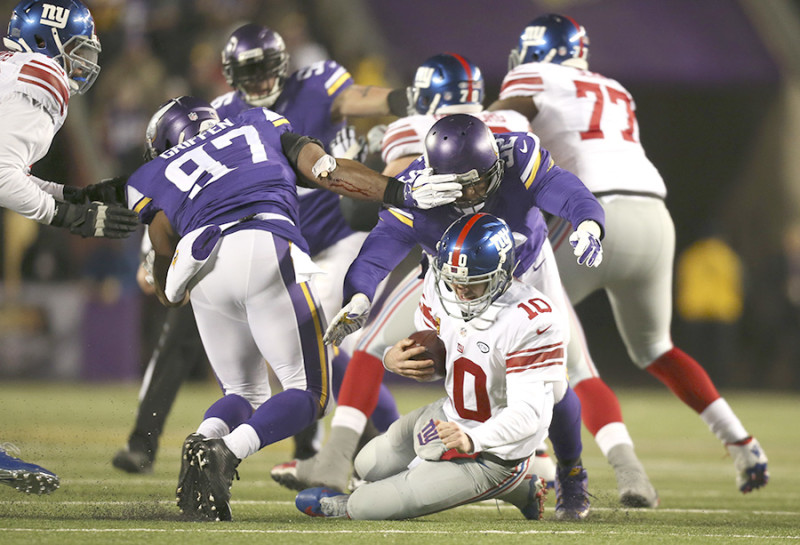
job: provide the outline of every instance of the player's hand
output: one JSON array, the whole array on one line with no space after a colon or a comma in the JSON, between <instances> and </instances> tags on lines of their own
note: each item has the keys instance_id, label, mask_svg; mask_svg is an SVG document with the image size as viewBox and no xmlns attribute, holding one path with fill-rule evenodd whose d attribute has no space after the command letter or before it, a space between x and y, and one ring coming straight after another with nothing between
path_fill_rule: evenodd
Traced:
<instances>
[{"instance_id":1,"label":"player's hand","mask_svg":"<svg viewBox=\"0 0 800 545\"><path fill-rule=\"evenodd\" d=\"M577 258L577 263L589 267L596 267L601 264L603 256L602 246L600 241L601 229L599 225L593 220L586 220L580 223L577 228L570 236L569 241Z\"/></svg>"},{"instance_id":2,"label":"player's hand","mask_svg":"<svg viewBox=\"0 0 800 545\"><path fill-rule=\"evenodd\" d=\"M69 229L71 233L85 237L125 238L135 231L139 225L138 216L135 212L126 208L95 202L83 204L76 204L64 202L57 202L55 214L50 224L57 227L64 227Z\"/></svg>"},{"instance_id":3,"label":"player's hand","mask_svg":"<svg viewBox=\"0 0 800 545\"><path fill-rule=\"evenodd\" d=\"M406 183L403 189L404 206L411 208L428 209L451 203L462 195L462 186L457 180L457 174L433 174L432 168L426 168L413 181Z\"/></svg>"},{"instance_id":4,"label":"player's hand","mask_svg":"<svg viewBox=\"0 0 800 545\"><path fill-rule=\"evenodd\" d=\"M433 360L419 360L411 359L426 351L425 347L421 346L415 346L416 343L411 339L407 338L400 340L385 353L383 361L384 366L387 370L396 374L422 382L430 382L434 377L435 372Z\"/></svg>"},{"instance_id":5,"label":"player's hand","mask_svg":"<svg viewBox=\"0 0 800 545\"><path fill-rule=\"evenodd\" d=\"M369 153L379 153L381 150L381 144L388 126L384 124L380 124L372 127L367 133L366 139L367 141L367 148Z\"/></svg>"},{"instance_id":6,"label":"player's hand","mask_svg":"<svg viewBox=\"0 0 800 545\"><path fill-rule=\"evenodd\" d=\"M469 454L473 453L474 447L471 439L461 428L457 423L435 420L434 422L438 434L444 445L448 449L456 449L459 453Z\"/></svg>"},{"instance_id":7,"label":"player's hand","mask_svg":"<svg viewBox=\"0 0 800 545\"><path fill-rule=\"evenodd\" d=\"M361 293L357 293L351 299L339 312L333 319L326 331L323 338L324 343L339 346L345 337L360 329L366 322L370 310L371 304L367 296Z\"/></svg>"},{"instance_id":8,"label":"player's hand","mask_svg":"<svg viewBox=\"0 0 800 545\"><path fill-rule=\"evenodd\" d=\"M84 190L88 201L92 202L96 201L108 204L113 204L126 206L125 185L129 176L122 176L103 180L97 183L87 186Z\"/></svg>"},{"instance_id":9,"label":"player's hand","mask_svg":"<svg viewBox=\"0 0 800 545\"><path fill-rule=\"evenodd\" d=\"M363 163L366 159L368 154L367 141L363 136L359 137L356 133L355 127L351 125L347 125L339 130L329 144L330 154L335 157L350 159Z\"/></svg>"},{"instance_id":10,"label":"player's hand","mask_svg":"<svg viewBox=\"0 0 800 545\"><path fill-rule=\"evenodd\" d=\"M99 182L80 189L69 186L64 186L63 192L65 201L75 204L81 204L95 201L110 204L125 206L126 202L125 193L125 186L128 176L121 176L116 178L104 179Z\"/></svg>"}]
</instances>

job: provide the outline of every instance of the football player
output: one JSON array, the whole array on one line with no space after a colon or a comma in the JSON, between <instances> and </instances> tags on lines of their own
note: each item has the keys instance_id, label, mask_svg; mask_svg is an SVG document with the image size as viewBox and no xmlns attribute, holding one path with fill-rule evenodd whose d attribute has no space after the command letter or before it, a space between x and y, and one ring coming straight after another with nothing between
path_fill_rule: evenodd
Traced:
<instances>
[{"instance_id":1,"label":"football player","mask_svg":"<svg viewBox=\"0 0 800 545\"><path fill-rule=\"evenodd\" d=\"M561 276L572 304L577 304L594 291L604 289L609 298L614 319L634 365L649 372L694 410L726 447L735 464L737 487L743 494L768 484L767 457L756 439L752 437L716 389L707 373L693 358L673 345L670 332L672 304L672 273L675 245L674 224L664 201L667 191L663 180L641 145L633 97L619 82L588 70L589 40L585 28L568 16L549 14L535 19L526 26L509 58L510 69L503 82L498 102L491 105L490 110L514 109L524 114L558 163L579 176L604 206L609 236L605 245L609 262L597 273L589 274L570 263L570 249L563 241L570 228L568 221L553 216L548 226ZM568 355L569 378L584 405L583 420L616 472L621 498L627 505L655 507L659 499L633 452L633 442L625 426L616 396L601 378L589 355L583 335L572 335Z\"/></svg>"},{"instance_id":2,"label":"football player","mask_svg":"<svg viewBox=\"0 0 800 545\"><path fill-rule=\"evenodd\" d=\"M245 110L255 107L267 107L287 118L297 133L311 136L323 142L334 156L355 158L362 155L363 145L345 125L345 118L355 116L405 115L407 108L406 91L356 85L348 71L334 60L321 61L289 74L289 53L280 34L262 25L246 24L236 29L230 36L221 54L224 75L233 90L210 101L222 117L232 117ZM148 365L134 428L129 436L127 448L119 451L112 461L114 466L129 472L150 471L157 452L159 436L180 384L196 364L196 360L180 352L186 348L192 356L200 350L189 346L184 333L194 331L191 313L170 310L156 350ZM312 188L299 188L299 225L313 259L326 273L313 279L322 307L330 317L341 307L341 286L347 268L357 253L367 233L354 231L341 215L339 194ZM379 404L374 420L378 431L384 431L399 414L389 390L382 386ZM318 447L316 423L296 437L293 459L305 459L315 453ZM344 346L334 357L334 392L338 391L338 385L349 357L349 346ZM376 217L377 207L372 203L360 203L353 212L363 218Z\"/></svg>"},{"instance_id":3,"label":"football player","mask_svg":"<svg viewBox=\"0 0 800 545\"><path fill-rule=\"evenodd\" d=\"M24 0L14 8L3 43L5 51L0 52L0 115L3 120L3 129L0 133L0 206L43 224L69 229L71 233L86 237L122 238L127 236L139 226L135 214L124 208L93 202L85 202L88 188L80 189L41 179L31 174L29 167L45 156L55 135L66 119L70 97L87 92L101 69L97 61L101 47L96 35L94 21L88 8L78 0ZM0 482L25 492L38 494L51 492L59 487L59 479L54 473L34 464L24 462L0 447Z\"/></svg>"},{"instance_id":4,"label":"football player","mask_svg":"<svg viewBox=\"0 0 800 545\"><path fill-rule=\"evenodd\" d=\"M397 520L427 515L461 505L494 498L513 500L529 520L542 518L545 487L543 480L527 470L535 449L547 435L555 397L567 389L565 362L566 330L554 302L536 288L514 278L515 258L514 235L505 221L485 213L460 217L447 228L437 246L413 320L416 330L435 329L446 347L446 397L404 415L389 428L388 432L372 440L356 455L355 470L367 481L348 496L323 487L300 491L296 499L297 508L310 516L343 517L360 520ZM425 349L404 338L388 349L382 360L388 370L410 378L425 380L423 362L412 359ZM566 512L557 505L556 516L561 519Z\"/></svg>"},{"instance_id":5,"label":"football player","mask_svg":"<svg viewBox=\"0 0 800 545\"><path fill-rule=\"evenodd\" d=\"M397 204L428 207L449 203L461 195L461 185L451 177L424 177L409 184L379 174L354 161L330 157L316 139L294 133L287 118L263 108L251 109L234 118L220 120L211 104L192 97L179 97L160 106L147 127L148 161L127 179L128 204L148 226L154 253L152 273L159 301L170 307L187 303L191 289L192 308L203 344L224 395L207 410L196 432L189 435L184 443L177 495L178 505L187 517L200 520L231 520L230 487L239 462L269 444L293 435L324 415L330 405L330 368L328 351L321 339L326 322L309 279L321 270L308 258L308 246L299 229L296 183L313 184L351 197ZM284 390L272 397L266 361L279 380Z\"/></svg>"},{"instance_id":6,"label":"football player","mask_svg":"<svg viewBox=\"0 0 800 545\"><path fill-rule=\"evenodd\" d=\"M411 182L418 176L456 174L463 186L463 195L452 205L441 207L430 213L393 207L380 212L381 220L367 238L359 255L348 270L344 287L345 306L333 319L325 335L326 342L335 344L364 325L379 281L389 273L416 244L429 255L434 255L437 241L450 223L465 214L483 211L502 217L519 237L517 277L539 289L558 305L567 304L546 234L544 220L539 209L566 216L578 227L572 237L579 263L595 267L602 259L601 237L604 213L601 206L577 177L555 165L547 151L540 146L536 136L525 132L494 135L482 121L469 114L455 114L438 119L426 136L423 156L415 160L398 178ZM556 477L557 491L579 500L566 503L564 509L579 519L588 509L588 498L570 490L585 490L586 471L580 466L580 406L572 390L568 389L563 399L555 399L563 414L552 427L550 437L559 464ZM298 484L322 484L332 488L341 487L340 477L313 473L310 478L297 471ZM410 323L400 338L409 335Z\"/></svg>"},{"instance_id":7,"label":"football player","mask_svg":"<svg viewBox=\"0 0 800 545\"><path fill-rule=\"evenodd\" d=\"M375 299L368 322L359 337L344 376L331 423L330 437L319 452L305 461L293 461L276 465L271 471L272 478L287 487L296 488L308 482L323 481L326 485L342 488L350 472L352 460L367 422L380 402L376 397L384 373L380 363L384 350L405 336L422 289L422 280L417 267L398 279L391 276ZM454 53L445 53L431 56L418 67L414 80L407 93L412 114L392 122L386 129L380 147L385 166L383 174L393 177L402 171L424 152L423 141L432 124L446 115L457 113L471 114L485 122L493 132L528 132L530 128L527 118L513 110L493 112L483 111L484 81L480 68L464 56ZM556 469L544 450L540 450L536 463L536 472L552 486Z\"/></svg>"}]
</instances>

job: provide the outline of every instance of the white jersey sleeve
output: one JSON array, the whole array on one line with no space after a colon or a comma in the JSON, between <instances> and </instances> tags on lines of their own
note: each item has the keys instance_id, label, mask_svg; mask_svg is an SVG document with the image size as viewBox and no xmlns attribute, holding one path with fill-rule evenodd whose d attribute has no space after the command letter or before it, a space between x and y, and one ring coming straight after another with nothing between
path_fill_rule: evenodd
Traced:
<instances>
[{"instance_id":1,"label":"white jersey sleeve","mask_svg":"<svg viewBox=\"0 0 800 545\"><path fill-rule=\"evenodd\" d=\"M532 122L533 130L559 166L576 174L593 193L639 193L662 197L666 196L666 187L658 171L646 156L640 141L633 98L623 86L614 80L595 73L549 63L528 63L517 66L505 76L499 98L531 97L538 112Z\"/></svg>"},{"instance_id":2,"label":"white jersey sleeve","mask_svg":"<svg viewBox=\"0 0 800 545\"><path fill-rule=\"evenodd\" d=\"M30 174L30 167L48 153L54 135L63 124L66 117L69 98L69 85L63 69L52 59L38 53L2 52L0 56L0 116L3 120L4 129L0 135L0 206L17 212L23 216L42 223L50 223L54 215L55 203L53 196L63 198L63 185L42 180Z\"/></svg>"},{"instance_id":3,"label":"white jersey sleeve","mask_svg":"<svg viewBox=\"0 0 800 545\"><path fill-rule=\"evenodd\" d=\"M51 193L63 195L63 186L41 180L30 175L30 166L47 154L54 135L54 125L49 115L41 108L34 105L27 97L20 95L8 95L0 99L0 116L6 126L0 134L0 206L14 211L27 218L46 224L51 223L55 210L55 201Z\"/></svg>"},{"instance_id":4,"label":"white jersey sleeve","mask_svg":"<svg viewBox=\"0 0 800 545\"><path fill-rule=\"evenodd\" d=\"M382 160L387 164L394 160L402 157L422 155L424 139L429 129L435 122L437 118L430 115L414 115L399 119L389 124L381 142L381 152Z\"/></svg>"},{"instance_id":5,"label":"white jersey sleeve","mask_svg":"<svg viewBox=\"0 0 800 545\"><path fill-rule=\"evenodd\" d=\"M396 120L388 126L381 143L381 152L384 163L388 163L401 157L422 155L424 148L424 140L428 132L435 122L447 114L435 115L414 115ZM518 132L530 132L530 126L528 120L520 113L510 110L488 112L487 111L471 114L480 119L495 133Z\"/></svg>"},{"instance_id":6,"label":"white jersey sleeve","mask_svg":"<svg viewBox=\"0 0 800 545\"><path fill-rule=\"evenodd\" d=\"M15 52L0 52L0 99L10 95L24 95L41 108L51 117L54 125L54 133L60 129L67 116L69 97L69 84L66 74L59 64L44 55L37 53Z\"/></svg>"}]
</instances>

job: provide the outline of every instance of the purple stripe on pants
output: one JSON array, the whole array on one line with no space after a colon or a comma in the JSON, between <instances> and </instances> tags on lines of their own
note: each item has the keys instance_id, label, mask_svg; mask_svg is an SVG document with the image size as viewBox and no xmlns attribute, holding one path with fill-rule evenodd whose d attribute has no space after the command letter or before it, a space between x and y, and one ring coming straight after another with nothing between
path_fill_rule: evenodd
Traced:
<instances>
[{"instance_id":1,"label":"purple stripe on pants","mask_svg":"<svg viewBox=\"0 0 800 545\"><path fill-rule=\"evenodd\" d=\"M322 309L307 283L297 284L290 252L290 242L274 234L273 238L278 256L281 275L284 285L291 298L300 335L303 358L308 390L318 397L319 415L323 414L330 400L330 383L331 379L329 371L328 352L323 343L322 339L326 326L325 320Z\"/></svg>"}]
</instances>

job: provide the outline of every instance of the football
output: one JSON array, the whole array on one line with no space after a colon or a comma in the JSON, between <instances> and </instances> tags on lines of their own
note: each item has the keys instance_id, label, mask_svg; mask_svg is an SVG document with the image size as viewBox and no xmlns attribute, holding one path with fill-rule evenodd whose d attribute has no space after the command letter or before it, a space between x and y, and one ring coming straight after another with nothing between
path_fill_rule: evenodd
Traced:
<instances>
[{"instance_id":1,"label":"football","mask_svg":"<svg viewBox=\"0 0 800 545\"><path fill-rule=\"evenodd\" d=\"M426 351L412 358L415 360L433 360L434 364L434 375L428 380L431 381L441 379L446 376L446 369L445 365L446 359L446 351L445 346L435 330L430 329L428 330L423 330L412 333L409 337L418 346L426 347Z\"/></svg>"}]
</instances>

